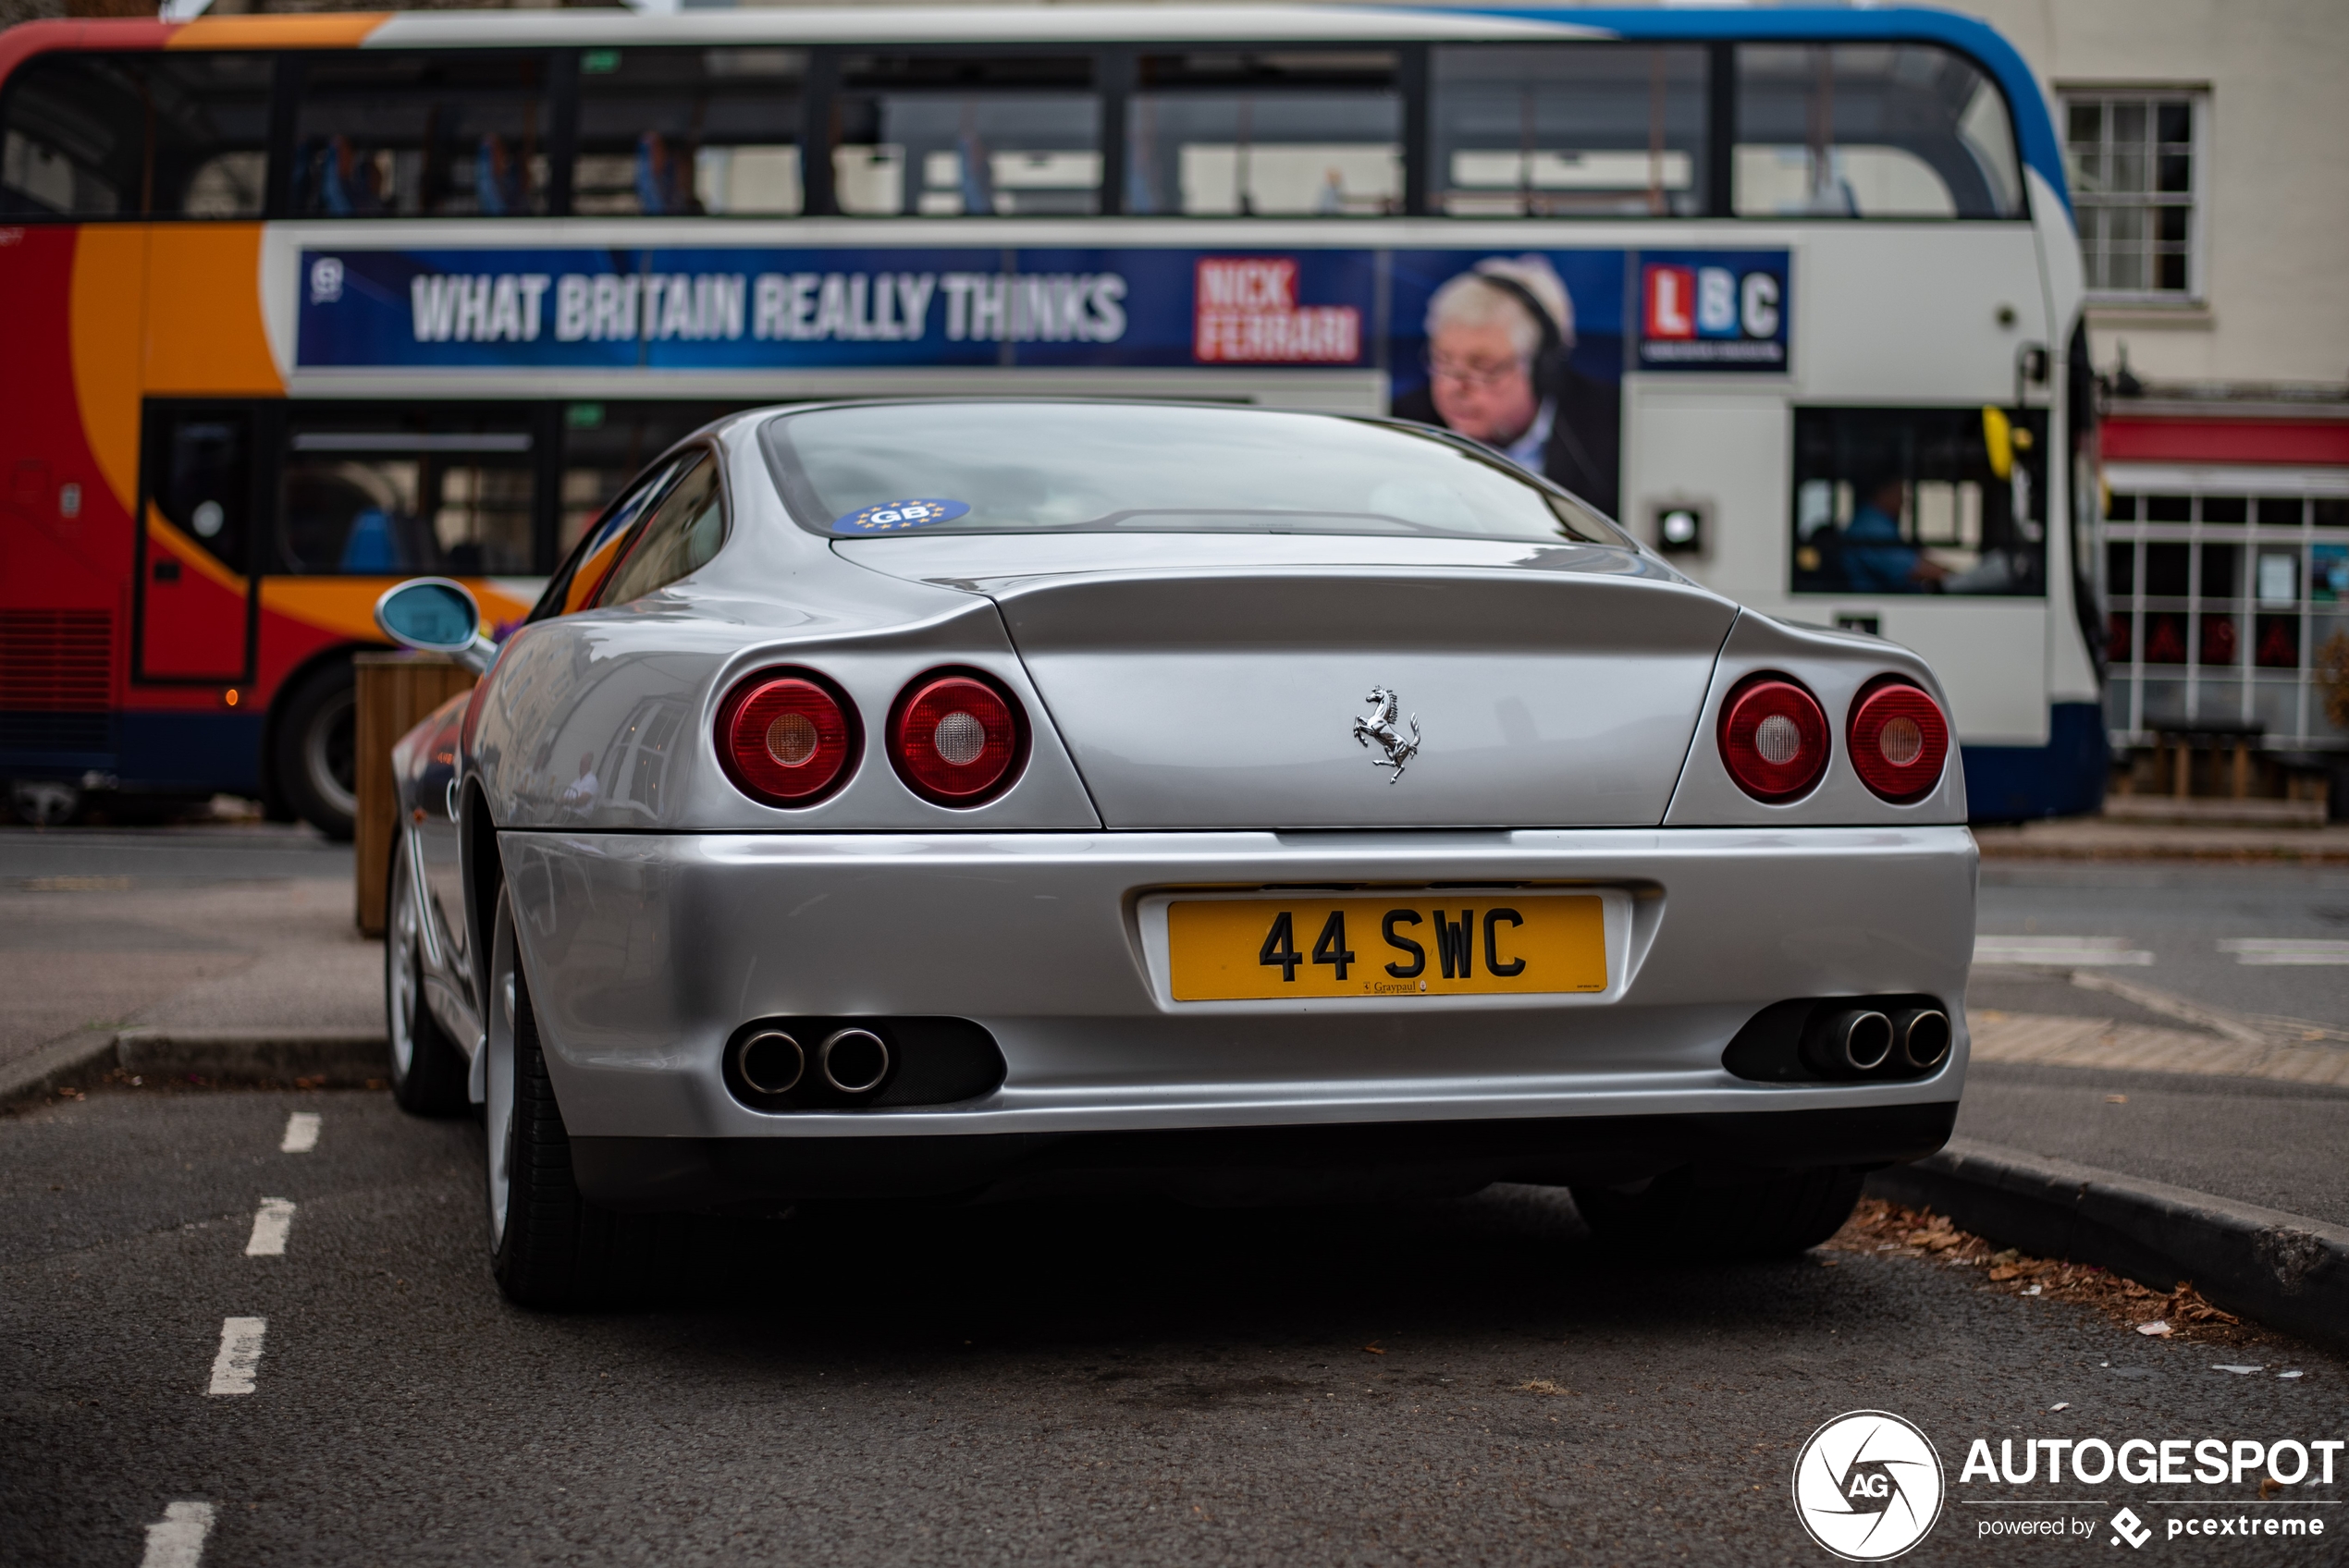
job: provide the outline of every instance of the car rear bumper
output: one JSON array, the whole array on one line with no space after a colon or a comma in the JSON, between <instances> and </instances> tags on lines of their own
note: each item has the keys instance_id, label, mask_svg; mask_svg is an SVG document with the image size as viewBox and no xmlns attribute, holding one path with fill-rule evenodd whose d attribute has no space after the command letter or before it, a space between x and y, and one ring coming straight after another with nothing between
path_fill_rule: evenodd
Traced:
<instances>
[{"instance_id":1,"label":"car rear bumper","mask_svg":"<svg viewBox=\"0 0 2349 1568\"><path fill-rule=\"evenodd\" d=\"M1963 827L1910 828L834 835L513 833L499 836L525 968L567 1125L581 1139L853 1143L876 1151L901 1138L967 1140L984 1168L1010 1159L1008 1137L1058 1139L1083 1134L1604 1119L1634 1131L1677 1116L1690 1131L1733 1117L1747 1158L1778 1146L1781 1164L1841 1163L1838 1149L1878 1147L1876 1133L1825 1139L1808 1113L1934 1108L1944 1133L1967 1058L1962 998L1973 944L1976 850ZM1493 888L1589 888L1608 894L1609 987L1602 995L1175 1002L1167 990L1162 894L1173 889L1424 886L1467 900ZM1007 1073L995 1092L953 1106L764 1114L735 1101L720 1063L729 1035L757 1017L918 1015L975 1020L1001 1047ZM1721 1051L1757 1010L1792 997L1924 992L1949 1004L1957 1042L1936 1072L1908 1082L1756 1084L1726 1072ZM1890 1142L1913 1155L1937 1145L1903 1133Z\"/></svg>"}]
</instances>

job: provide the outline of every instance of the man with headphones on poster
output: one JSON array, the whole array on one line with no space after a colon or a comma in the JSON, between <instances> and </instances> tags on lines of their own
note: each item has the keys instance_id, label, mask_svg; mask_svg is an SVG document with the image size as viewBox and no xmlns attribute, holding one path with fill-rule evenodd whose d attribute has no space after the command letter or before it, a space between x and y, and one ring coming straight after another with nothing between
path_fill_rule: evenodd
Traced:
<instances>
[{"instance_id":1,"label":"man with headphones on poster","mask_svg":"<svg viewBox=\"0 0 2349 1568\"><path fill-rule=\"evenodd\" d=\"M1557 272L1539 255L1488 258L1441 284L1430 300L1425 317L1428 384L1395 400L1395 416L1436 424L1474 439L1568 488L1611 517L1617 510L1620 410L1617 391L1581 375L1568 362L1575 339L1572 300Z\"/></svg>"}]
</instances>

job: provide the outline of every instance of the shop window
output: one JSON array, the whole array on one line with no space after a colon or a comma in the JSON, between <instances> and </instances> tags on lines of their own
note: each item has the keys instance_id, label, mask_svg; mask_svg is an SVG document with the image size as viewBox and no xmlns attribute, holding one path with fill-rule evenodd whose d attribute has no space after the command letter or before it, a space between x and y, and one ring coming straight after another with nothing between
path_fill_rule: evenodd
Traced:
<instances>
[{"instance_id":1,"label":"shop window","mask_svg":"<svg viewBox=\"0 0 2349 1568\"><path fill-rule=\"evenodd\" d=\"M476 51L441 55L370 52L324 53L306 62L298 113L291 185L293 209L298 214L342 217L454 215L514 216L546 212L548 175L545 100L546 56Z\"/></svg>"},{"instance_id":2,"label":"shop window","mask_svg":"<svg viewBox=\"0 0 2349 1568\"><path fill-rule=\"evenodd\" d=\"M741 47L706 49L588 49L580 55L580 92L572 210L583 214L706 215L793 215L803 211L801 142L805 52L780 48Z\"/></svg>"},{"instance_id":3,"label":"shop window","mask_svg":"<svg viewBox=\"0 0 2349 1568\"><path fill-rule=\"evenodd\" d=\"M1706 202L1707 55L1703 48L1569 43L1553 46L1483 45L1438 47L1432 61L1432 183L1436 209L1458 216L1700 215Z\"/></svg>"},{"instance_id":4,"label":"shop window","mask_svg":"<svg viewBox=\"0 0 2349 1568\"><path fill-rule=\"evenodd\" d=\"M2134 592L2134 546L2130 542L2109 542L2106 547L2108 569L2107 578L2109 592L2116 598L2132 595Z\"/></svg>"},{"instance_id":5,"label":"shop window","mask_svg":"<svg viewBox=\"0 0 2349 1568\"><path fill-rule=\"evenodd\" d=\"M1400 211L1403 198L1402 104L1396 55L1387 50L1334 52L1202 52L1142 56L1137 90L1128 104L1125 209L1138 214L1333 217L1384 215Z\"/></svg>"},{"instance_id":6,"label":"shop window","mask_svg":"<svg viewBox=\"0 0 2349 1568\"><path fill-rule=\"evenodd\" d=\"M2023 187L2008 106L1996 85L1965 58L1938 47L1912 44L1743 44L1737 47L1738 120L1732 180L1734 210L1739 215L1851 218L2012 218L2025 215Z\"/></svg>"},{"instance_id":7,"label":"shop window","mask_svg":"<svg viewBox=\"0 0 2349 1568\"><path fill-rule=\"evenodd\" d=\"M833 177L839 211L856 215L1084 215L1100 211L1101 113L1088 56L1071 55L1039 56L849 55L842 60L841 88L833 101Z\"/></svg>"},{"instance_id":8,"label":"shop window","mask_svg":"<svg viewBox=\"0 0 2349 1568\"><path fill-rule=\"evenodd\" d=\"M2146 551L2146 594L2155 597L2184 598L2191 593L2191 563L2190 547L2181 544L2148 543Z\"/></svg>"},{"instance_id":9,"label":"shop window","mask_svg":"<svg viewBox=\"0 0 2349 1568\"><path fill-rule=\"evenodd\" d=\"M2187 522L2192 519L2192 496L2180 495L2154 495L2144 497L2146 521L2159 522Z\"/></svg>"},{"instance_id":10,"label":"shop window","mask_svg":"<svg viewBox=\"0 0 2349 1568\"><path fill-rule=\"evenodd\" d=\"M2044 592L2044 415L2035 410L2014 418L1997 409L1804 409L1796 410L1793 588L1803 593L2038 595Z\"/></svg>"}]
</instances>

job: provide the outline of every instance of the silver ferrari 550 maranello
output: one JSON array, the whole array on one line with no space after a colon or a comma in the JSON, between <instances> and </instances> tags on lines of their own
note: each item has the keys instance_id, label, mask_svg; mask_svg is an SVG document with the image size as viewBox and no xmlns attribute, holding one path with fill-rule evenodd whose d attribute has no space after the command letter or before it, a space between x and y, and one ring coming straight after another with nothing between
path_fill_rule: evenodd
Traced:
<instances>
[{"instance_id":1,"label":"silver ferrari 550 maranello","mask_svg":"<svg viewBox=\"0 0 2349 1568\"><path fill-rule=\"evenodd\" d=\"M400 741L387 977L396 1096L419 1113L482 1109L495 1273L516 1300L556 1305L623 1294L702 1214L773 1214L807 1202L1149 1192L1212 1204L1459 1194L1499 1181L1564 1185L1603 1235L1748 1254L1807 1247L1846 1218L1864 1170L1940 1147L1960 1099L1976 862L1939 688L1918 657L1880 639L1773 621L1695 585L1570 496L1469 442L1407 423L1191 404L963 399L801 406L732 416L666 454L593 525L522 627L492 645L462 588L429 579L394 588L376 612L387 634L476 664L485 679Z\"/></svg>"}]
</instances>

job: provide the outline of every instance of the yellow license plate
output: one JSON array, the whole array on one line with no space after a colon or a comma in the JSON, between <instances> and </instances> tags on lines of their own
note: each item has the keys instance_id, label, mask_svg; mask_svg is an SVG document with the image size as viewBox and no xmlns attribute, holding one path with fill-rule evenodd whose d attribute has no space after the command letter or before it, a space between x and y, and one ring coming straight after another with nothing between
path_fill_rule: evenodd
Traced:
<instances>
[{"instance_id":1,"label":"yellow license plate","mask_svg":"<svg viewBox=\"0 0 2349 1568\"><path fill-rule=\"evenodd\" d=\"M1331 899L1273 897L1174 901L1168 911L1173 994L1177 1000L1602 992L1608 986L1602 900L1593 894L1412 894Z\"/></svg>"}]
</instances>

